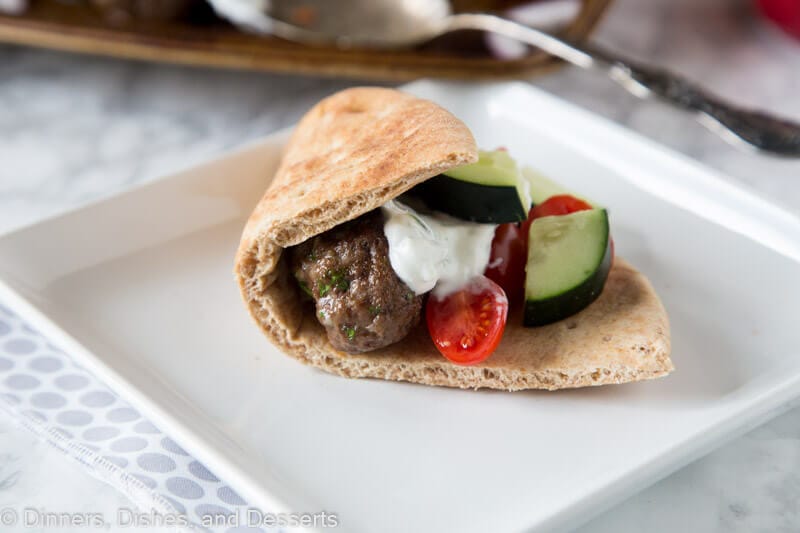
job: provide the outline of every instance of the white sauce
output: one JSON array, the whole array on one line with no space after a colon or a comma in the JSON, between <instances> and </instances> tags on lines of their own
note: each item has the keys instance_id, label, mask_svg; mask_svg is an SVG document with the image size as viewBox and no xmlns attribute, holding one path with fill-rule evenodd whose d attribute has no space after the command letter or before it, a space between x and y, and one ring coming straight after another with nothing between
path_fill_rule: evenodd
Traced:
<instances>
[{"instance_id":1,"label":"white sauce","mask_svg":"<svg viewBox=\"0 0 800 533\"><path fill-rule=\"evenodd\" d=\"M384 231L388 241L390 262L396 274L418 295L433 290L437 296L444 296L461 288L475 276L482 275L490 259L491 244L496 226L491 224L481 224L462 221L442 214L426 215L418 213L407 206L393 200L381 207L386 219Z\"/></svg>"}]
</instances>

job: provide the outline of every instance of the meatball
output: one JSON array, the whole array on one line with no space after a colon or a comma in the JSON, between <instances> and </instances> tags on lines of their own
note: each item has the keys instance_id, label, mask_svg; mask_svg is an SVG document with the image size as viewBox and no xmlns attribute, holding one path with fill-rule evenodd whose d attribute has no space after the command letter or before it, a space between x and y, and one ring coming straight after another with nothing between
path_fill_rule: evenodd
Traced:
<instances>
[{"instance_id":1,"label":"meatball","mask_svg":"<svg viewBox=\"0 0 800 533\"><path fill-rule=\"evenodd\" d=\"M290 266L301 289L315 299L317 318L326 329L329 340L335 348L350 353L358 353L377 349L399 341L419 322L422 305L422 296L418 296L396 275L390 263L388 242L383 232L383 217L380 211L375 210L308 240L290 249Z\"/></svg>"}]
</instances>

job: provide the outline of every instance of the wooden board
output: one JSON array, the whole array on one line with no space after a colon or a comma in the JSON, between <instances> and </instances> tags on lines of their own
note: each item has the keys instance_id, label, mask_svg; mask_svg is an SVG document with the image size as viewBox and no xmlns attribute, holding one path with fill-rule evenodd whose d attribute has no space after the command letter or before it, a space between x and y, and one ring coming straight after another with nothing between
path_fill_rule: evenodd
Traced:
<instances>
[{"instance_id":1,"label":"wooden board","mask_svg":"<svg viewBox=\"0 0 800 533\"><path fill-rule=\"evenodd\" d=\"M27 12L19 16L0 15L0 42L123 58L193 65L381 80L402 81L424 77L462 79L505 79L526 77L552 69L559 61L535 51L522 59L500 60L489 55L478 32L465 32L445 37L415 49L394 51L346 50L324 47L308 47L273 38L253 35L242 32L216 17L202 4L181 20L170 22L148 21L131 21L123 25L111 25L93 7L83 4L64 4L51 0L34 1ZM564 29L563 36L580 41L587 36L608 6L610 0L585 0L577 17ZM456 10L475 9L474 1L455 2ZM479 2L480 7L505 7L515 2Z\"/></svg>"}]
</instances>

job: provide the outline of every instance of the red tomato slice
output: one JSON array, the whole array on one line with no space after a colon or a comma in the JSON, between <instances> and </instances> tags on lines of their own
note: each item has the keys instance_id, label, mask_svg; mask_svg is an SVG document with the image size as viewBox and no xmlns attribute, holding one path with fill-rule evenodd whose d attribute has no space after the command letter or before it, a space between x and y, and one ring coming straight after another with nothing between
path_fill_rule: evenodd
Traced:
<instances>
[{"instance_id":1,"label":"red tomato slice","mask_svg":"<svg viewBox=\"0 0 800 533\"><path fill-rule=\"evenodd\" d=\"M567 194L553 196L549 198L544 202L537 205L529 212L528 223L534 219L546 216L551 216L564 215L579 211L592 209L591 204Z\"/></svg>"},{"instance_id":2,"label":"red tomato slice","mask_svg":"<svg viewBox=\"0 0 800 533\"><path fill-rule=\"evenodd\" d=\"M488 277L500 285L505 291L511 302L516 302L522 299L524 292L525 270L526 265L529 227L533 220L539 217L565 215L578 211L592 209L590 204L573 196L564 194L553 196L532 208L529 213L528 218L520 224L512 223L502 224L497 227L493 241L489 265L484 273Z\"/></svg>"},{"instance_id":3,"label":"red tomato slice","mask_svg":"<svg viewBox=\"0 0 800 533\"><path fill-rule=\"evenodd\" d=\"M592 206L586 202L570 195L558 195L550 198L534 207L531 211L527 220L523 223L524 229L524 234L527 238L528 228L533 220L544 216L565 215L578 211L592 209ZM613 239L610 239L612 265L615 257L615 247Z\"/></svg>"},{"instance_id":4,"label":"red tomato slice","mask_svg":"<svg viewBox=\"0 0 800 533\"><path fill-rule=\"evenodd\" d=\"M491 255L489 263L485 271L484 275L502 287L510 301L514 302L522 299L525 276L525 268L527 260L527 235L522 234L520 225L516 223L508 223L497 226L491 247Z\"/></svg>"},{"instance_id":5,"label":"red tomato slice","mask_svg":"<svg viewBox=\"0 0 800 533\"><path fill-rule=\"evenodd\" d=\"M453 363L464 365L470 365L482 362L494 352L501 339L506 324L508 309L508 300L502 288L485 276L477 276L465 288L441 298L431 294L426 305L426 319L430 335L435 345L442 355Z\"/></svg>"}]
</instances>

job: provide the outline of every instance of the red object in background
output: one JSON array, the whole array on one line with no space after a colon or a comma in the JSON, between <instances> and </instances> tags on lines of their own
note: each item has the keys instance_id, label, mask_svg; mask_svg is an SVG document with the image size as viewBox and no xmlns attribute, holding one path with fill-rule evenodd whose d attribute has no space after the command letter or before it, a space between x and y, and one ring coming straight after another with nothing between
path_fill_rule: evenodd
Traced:
<instances>
[{"instance_id":1,"label":"red object in background","mask_svg":"<svg viewBox=\"0 0 800 533\"><path fill-rule=\"evenodd\" d=\"M785 31L796 38L800 39L800 0L757 0L757 3L764 15Z\"/></svg>"}]
</instances>

